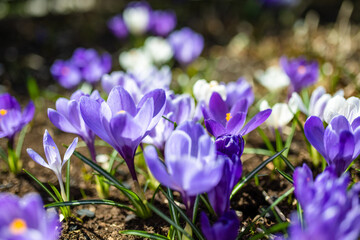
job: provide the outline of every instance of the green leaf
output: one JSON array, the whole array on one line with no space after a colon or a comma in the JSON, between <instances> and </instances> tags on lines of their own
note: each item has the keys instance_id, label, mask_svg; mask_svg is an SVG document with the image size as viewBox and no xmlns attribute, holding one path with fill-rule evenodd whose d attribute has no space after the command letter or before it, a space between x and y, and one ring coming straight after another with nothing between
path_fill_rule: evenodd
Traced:
<instances>
[{"instance_id":1,"label":"green leaf","mask_svg":"<svg viewBox=\"0 0 360 240\"><path fill-rule=\"evenodd\" d=\"M295 168L292 164L287 158L286 156L285 158L285 156L281 154L280 157L291 170L294 171L295 169Z\"/></svg>"},{"instance_id":2,"label":"green leaf","mask_svg":"<svg viewBox=\"0 0 360 240\"><path fill-rule=\"evenodd\" d=\"M55 202L59 202L58 198L52 193L51 192L46 186L42 183L34 176L29 172L27 170L23 169L24 172L38 184L39 184L39 186L43 188L48 194Z\"/></svg>"},{"instance_id":3,"label":"green leaf","mask_svg":"<svg viewBox=\"0 0 360 240\"><path fill-rule=\"evenodd\" d=\"M17 144L15 152L16 151L17 158L18 157L20 160L21 152L22 148L25 137L28 129L28 125L26 125L21 131L19 135L18 141Z\"/></svg>"},{"instance_id":4,"label":"green leaf","mask_svg":"<svg viewBox=\"0 0 360 240\"><path fill-rule=\"evenodd\" d=\"M36 81L35 78L31 77L30 76L27 80L27 87L30 98L34 101L40 96L40 92Z\"/></svg>"},{"instance_id":5,"label":"green leaf","mask_svg":"<svg viewBox=\"0 0 360 240\"><path fill-rule=\"evenodd\" d=\"M0 157L4 159L3 160L7 162L8 157L6 153L6 151L4 151L4 149L0 147Z\"/></svg>"},{"instance_id":6,"label":"green leaf","mask_svg":"<svg viewBox=\"0 0 360 240\"><path fill-rule=\"evenodd\" d=\"M290 149L290 145L291 145L294 134L296 130L297 121L296 123L296 121L292 121L292 128L290 134L286 140L285 145L286 150L284 152L284 156L287 157Z\"/></svg>"},{"instance_id":7,"label":"green leaf","mask_svg":"<svg viewBox=\"0 0 360 240\"><path fill-rule=\"evenodd\" d=\"M197 195L194 203L193 212L193 217L192 215L193 223L195 224L197 216L198 211L198 207L200 199L200 195Z\"/></svg>"},{"instance_id":8,"label":"green leaf","mask_svg":"<svg viewBox=\"0 0 360 240\"><path fill-rule=\"evenodd\" d=\"M285 151L285 148L278 152L263 162L252 171L240 182L235 186L231 194L230 199L242 188L245 184L246 183L260 171L270 162L272 161L280 155L281 155L282 152Z\"/></svg>"},{"instance_id":9,"label":"green leaf","mask_svg":"<svg viewBox=\"0 0 360 240\"><path fill-rule=\"evenodd\" d=\"M119 234L125 234L129 235L138 236L144 238L146 238L158 240L166 240L170 239L162 235L153 233L149 233L145 231L135 230L124 230L119 232L121 233Z\"/></svg>"},{"instance_id":10,"label":"green leaf","mask_svg":"<svg viewBox=\"0 0 360 240\"><path fill-rule=\"evenodd\" d=\"M270 139L269 139L262 129L258 127L257 130L264 142L268 149L273 152L276 152L272 144L271 143Z\"/></svg>"},{"instance_id":11,"label":"green leaf","mask_svg":"<svg viewBox=\"0 0 360 240\"><path fill-rule=\"evenodd\" d=\"M115 206L117 207L126 209L130 211L134 212L136 211L132 208L126 205L112 201L113 200L101 199L97 199L93 200L75 200L71 201L59 202L47 204L45 206L46 208L59 207L70 206L89 205L108 205Z\"/></svg>"},{"instance_id":12,"label":"green leaf","mask_svg":"<svg viewBox=\"0 0 360 240\"><path fill-rule=\"evenodd\" d=\"M52 183L48 183L49 185L52 189L55 194L59 200L59 201L63 202L67 200L65 199L63 199L60 193Z\"/></svg>"},{"instance_id":13,"label":"green leaf","mask_svg":"<svg viewBox=\"0 0 360 240\"><path fill-rule=\"evenodd\" d=\"M277 168L276 167L276 171L277 171L288 181L292 184L293 184L293 180L291 176Z\"/></svg>"},{"instance_id":14,"label":"green leaf","mask_svg":"<svg viewBox=\"0 0 360 240\"><path fill-rule=\"evenodd\" d=\"M253 148L244 148L244 149L243 153L246 154L255 154L268 156L272 156L273 154L273 152L265 149Z\"/></svg>"},{"instance_id":15,"label":"green leaf","mask_svg":"<svg viewBox=\"0 0 360 240\"><path fill-rule=\"evenodd\" d=\"M178 214L175 208L171 203L169 200L168 205L169 203L169 210L171 218L178 226L179 224L179 219ZM170 188L167 188L167 191L169 196L173 201L173 196L172 192ZM174 230L177 235L178 239L181 239L181 233L175 229ZM161 188L158 189L161 190Z\"/></svg>"}]
</instances>

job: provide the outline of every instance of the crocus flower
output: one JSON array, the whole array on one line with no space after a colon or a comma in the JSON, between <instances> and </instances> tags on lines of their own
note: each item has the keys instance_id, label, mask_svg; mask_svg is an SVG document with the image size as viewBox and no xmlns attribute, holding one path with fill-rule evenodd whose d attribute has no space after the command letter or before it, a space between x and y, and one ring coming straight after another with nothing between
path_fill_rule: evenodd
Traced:
<instances>
[{"instance_id":1,"label":"crocus flower","mask_svg":"<svg viewBox=\"0 0 360 240\"><path fill-rule=\"evenodd\" d=\"M289 93L295 92L299 92L303 89L317 82L319 75L319 67L317 61L308 61L302 57L290 60L285 57L280 57L280 64L285 72L288 76L291 82L290 86Z\"/></svg>"},{"instance_id":2,"label":"crocus flower","mask_svg":"<svg viewBox=\"0 0 360 240\"><path fill-rule=\"evenodd\" d=\"M227 156L224 158L225 164L224 162L223 176L217 185L213 189L208 192L208 197L211 204L214 210L218 216L221 216L230 209L230 196L233 189L237 182L240 180L242 172L242 164L240 159L244 149L244 142L243 138L239 135L224 135L217 138L215 142L217 154L223 156Z\"/></svg>"},{"instance_id":3,"label":"crocus flower","mask_svg":"<svg viewBox=\"0 0 360 240\"><path fill-rule=\"evenodd\" d=\"M209 83L204 79L200 79L194 84L193 89L193 93L197 101L200 102L204 101L207 105L208 104L213 93L214 92L215 92L219 93L223 100L225 100L227 96L226 89L227 89L225 85L224 84L220 84L216 81L214 80Z\"/></svg>"},{"instance_id":4,"label":"crocus flower","mask_svg":"<svg viewBox=\"0 0 360 240\"><path fill-rule=\"evenodd\" d=\"M339 176L345 171L352 161L358 157L360 153L360 118L356 118L351 125L344 116L340 115L333 118L325 130L323 124L320 118L313 116L309 117L305 123L304 128L305 135L308 140L313 146L325 159L330 166L334 166L336 171Z\"/></svg>"},{"instance_id":5,"label":"crocus flower","mask_svg":"<svg viewBox=\"0 0 360 240\"><path fill-rule=\"evenodd\" d=\"M134 72L138 72L147 71L151 68L153 67L152 59L148 52L147 52L142 48L134 48L127 51L123 51L119 56L119 62L122 68L128 71Z\"/></svg>"},{"instance_id":6,"label":"crocus flower","mask_svg":"<svg viewBox=\"0 0 360 240\"><path fill-rule=\"evenodd\" d=\"M24 240L22 239L31 240L54 240L59 239L60 233L60 226L59 217L53 212L51 213L46 211L43 207L43 203L41 197L37 194L34 193L28 194L21 198L15 195L7 193L0 193L0 239L5 240Z\"/></svg>"},{"instance_id":7,"label":"crocus flower","mask_svg":"<svg viewBox=\"0 0 360 240\"><path fill-rule=\"evenodd\" d=\"M152 129L154 128L161 118L165 109L166 96L164 90L158 89L152 91L144 95L140 102L136 105L130 94L122 86L117 86L112 89L106 102L100 102L85 96L81 97L80 102L80 110L83 118L88 127L97 135L106 142L116 149L126 162L134 181L137 181L137 178L134 166L134 158L136 150L143 138L147 136Z\"/></svg>"},{"instance_id":8,"label":"crocus flower","mask_svg":"<svg viewBox=\"0 0 360 240\"><path fill-rule=\"evenodd\" d=\"M280 130L290 122L293 118L297 110L296 105L292 104L281 103L277 103L271 108L272 110L270 117L266 120L266 124L271 128ZM263 100L260 104L260 110L269 109L270 107L267 101Z\"/></svg>"},{"instance_id":9,"label":"crocus flower","mask_svg":"<svg viewBox=\"0 0 360 240\"><path fill-rule=\"evenodd\" d=\"M360 186L357 182L350 191L347 190L350 180L349 175L345 174L338 178L332 168L328 168L313 180L313 175L308 167L305 163L302 167L295 168L294 179L295 195L303 210L303 226L295 212L291 218L291 225L289 229L289 239L297 240L304 239L357 239L360 235L360 209L359 194Z\"/></svg>"},{"instance_id":10,"label":"crocus flower","mask_svg":"<svg viewBox=\"0 0 360 240\"><path fill-rule=\"evenodd\" d=\"M179 63L183 65L187 65L194 61L201 53L204 47L204 40L202 36L189 28L182 28L181 30L175 31L169 35L168 39L173 49L174 57Z\"/></svg>"},{"instance_id":11,"label":"crocus flower","mask_svg":"<svg viewBox=\"0 0 360 240\"><path fill-rule=\"evenodd\" d=\"M162 118L156 126L143 141L145 143L152 144L158 148L162 153L164 150L165 144L167 140L171 134L174 130L174 123L179 125L186 121L191 119L194 113L195 108L195 104L193 99L190 95L186 94L179 95L169 94L166 100L166 105L164 115L167 119Z\"/></svg>"},{"instance_id":12,"label":"crocus flower","mask_svg":"<svg viewBox=\"0 0 360 240\"><path fill-rule=\"evenodd\" d=\"M69 160L75 149L79 138L75 138L66 151L63 159L61 159L59 151L57 147L50 134L45 130L43 141L43 145L46 158L47 162L37 153L32 149L28 147L27 152L32 159L36 162L44 167L51 169L55 174L58 179L61 190L61 193L64 201L68 200L66 196L63 182L61 172L62 172L62 168L67 161Z\"/></svg>"},{"instance_id":13,"label":"crocus flower","mask_svg":"<svg viewBox=\"0 0 360 240\"><path fill-rule=\"evenodd\" d=\"M283 70L278 67L273 66L268 68L265 72L258 72L256 73L256 77L259 83L269 90L271 92L277 91L283 88L288 86L290 82L289 78Z\"/></svg>"},{"instance_id":14,"label":"crocus flower","mask_svg":"<svg viewBox=\"0 0 360 240\"><path fill-rule=\"evenodd\" d=\"M271 113L271 109L267 109L258 113L244 126L246 118L248 108L248 104L246 99L241 99L235 103L233 107L229 109L226 103L216 91L211 96L208 109L203 103L202 107L202 111L204 116L206 129L210 132L209 133L216 137L226 134L239 135L245 135L255 129L265 121L269 117Z\"/></svg>"},{"instance_id":15,"label":"crocus flower","mask_svg":"<svg viewBox=\"0 0 360 240\"><path fill-rule=\"evenodd\" d=\"M111 30L111 31L117 38L122 39L128 36L128 30L124 22L123 18L121 14L120 14L111 18L107 23L108 28Z\"/></svg>"},{"instance_id":16,"label":"crocus flower","mask_svg":"<svg viewBox=\"0 0 360 240\"><path fill-rule=\"evenodd\" d=\"M231 240L235 240L237 237L240 226L240 222L235 212L236 211L229 211L225 213L211 226L208 218L204 212L201 213L200 219L201 225L201 229L203 233L207 240L224 240L222 239Z\"/></svg>"},{"instance_id":17,"label":"crocus flower","mask_svg":"<svg viewBox=\"0 0 360 240\"><path fill-rule=\"evenodd\" d=\"M230 108L240 99L246 99L249 106L251 106L254 101L254 93L253 93L251 85L243 78L239 78L236 82L230 82L226 84L226 102L229 108Z\"/></svg>"},{"instance_id":18,"label":"crocus flower","mask_svg":"<svg viewBox=\"0 0 360 240\"><path fill-rule=\"evenodd\" d=\"M123 12L123 18L126 25L130 33L131 33L135 35L139 35L144 34L148 30L150 26L150 22L152 11L150 5L146 2L144 1L140 1L142 2L130 2L127 6Z\"/></svg>"},{"instance_id":19,"label":"crocus flower","mask_svg":"<svg viewBox=\"0 0 360 240\"><path fill-rule=\"evenodd\" d=\"M116 71L109 74L104 74L101 80L101 84L104 91L109 94L114 86L121 86L131 94L132 98L136 100L137 103L143 95L138 85L138 81L134 75L132 74L128 74L122 71Z\"/></svg>"},{"instance_id":20,"label":"crocus flower","mask_svg":"<svg viewBox=\"0 0 360 240\"><path fill-rule=\"evenodd\" d=\"M152 12L151 19L151 32L155 34L156 35L165 37L166 36L175 28L177 21L175 13L171 10L157 10Z\"/></svg>"},{"instance_id":21,"label":"crocus flower","mask_svg":"<svg viewBox=\"0 0 360 240\"><path fill-rule=\"evenodd\" d=\"M23 111L21 111L21 107L15 98L8 93L0 94L0 138L6 137L9 141L11 146L13 147L13 143L16 133L20 132L25 125L29 123L32 119L35 111L35 107L32 101L25 107Z\"/></svg>"},{"instance_id":22,"label":"crocus flower","mask_svg":"<svg viewBox=\"0 0 360 240\"><path fill-rule=\"evenodd\" d=\"M289 101L290 102L294 102L299 110L308 116L316 116L320 118L322 120L324 120L324 112L328 102L331 98L331 95L326 93L326 90L321 86L320 86L314 90L310 98L309 106L307 107L306 107L301 98L299 94L295 92L293 92ZM343 96L343 90L339 90L339 91L335 93L335 96L340 95L338 96Z\"/></svg>"},{"instance_id":23,"label":"crocus flower","mask_svg":"<svg viewBox=\"0 0 360 240\"><path fill-rule=\"evenodd\" d=\"M59 98L56 102L56 110L49 108L48 111L48 116L50 120L56 127L62 131L79 135L83 140L86 144L90 152L92 160L96 162L96 155L94 143L95 139L95 135L86 125L81 115L80 110L80 98L83 96L90 96L86 94L84 94L80 89L71 95L70 100L63 98ZM94 91L91 95L90 98L95 100L102 101L102 100L98 91Z\"/></svg>"},{"instance_id":24,"label":"crocus flower","mask_svg":"<svg viewBox=\"0 0 360 240\"><path fill-rule=\"evenodd\" d=\"M173 56L173 52L171 47L167 40L163 38L159 37L149 37L145 40L144 47L145 51L147 52L152 59L152 60L155 64L160 65L165 63L169 61Z\"/></svg>"},{"instance_id":25,"label":"crocus flower","mask_svg":"<svg viewBox=\"0 0 360 240\"><path fill-rule=\"evenodd\" d=\"M191 217L193 202L196 195L208 191L217 185L222 175L223 165L223 158L217 158L215 146L211 139L206 133L200 124L191 121L187 121L179 125L169 138L165 145L165 155L164 153L165 164L160 161L155 147L149 145L145 149L144 154L147 165L154 176L161 184L181 193L184 202L187 208L187 212Z\"/></svg>"},{"instance_id":26,"label":"crocus flower","mask_svg":"<svg viewBox=\"0 0 360 240\"><path fill-rule=\"evenodd\" d=\"M56 60L52 66L51 65L50 71L53 76L60 85L65 88L69 89L73 88L78 85L81 81L82 77L81 72L75 65L71 63L71 61Z\"/></svg>"},{"instance_id":27,"label":"crocus flower","mask_svg":"<svg viewBox=\"0 0 360 240\"><path fill-rule=\"evenodd\" d=\"M325 122L330 123L333 118L339 115L345 116L351 125L355 119L360 116L360 99L356 97L351 97L347 99L346 99L342 96L340 96L336 95L329 100L325 108L324 113L324 118Z\"/></svg>"}]
</instances>

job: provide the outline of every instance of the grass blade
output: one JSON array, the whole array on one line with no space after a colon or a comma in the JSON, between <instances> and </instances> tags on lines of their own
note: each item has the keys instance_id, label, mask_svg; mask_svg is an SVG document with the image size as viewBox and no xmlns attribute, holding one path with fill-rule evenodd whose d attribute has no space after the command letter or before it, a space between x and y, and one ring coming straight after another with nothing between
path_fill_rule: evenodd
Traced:
<instances>
[{"instance_id":1,"label":"grass blade","mask_svg":"<svg viewBox=\"0 0 360 240\"><path fill-rule=\"evenodd\" d=\"M255 154L268 156L272 156L273 154L273 152L265 149L253 148L244 148L244 149L243 153L246 154Z\"/></svg>"},{"instance_id":2,"label":"grass blade","mask_svg":"<svg viewBox=\"0 0 360 240\"><path fill-rule=\"evenodd\" d=\"M143 238L159 240L168 240L168 238L164 236L159 234L149 233L145 231L135 230L124 230L119 232L121 233L119 234L125 234L129 235L138 236Z\"/></svg>"},{"instance_id":3,"label":"grass blade","mask_svg":"<svg viewBox=\"0 0 360 240\"><path fill-rule=\"evenodd\" d=\"M277 171L288 181L292 184L293 184L293 180L291 176L290 176L286 173L277 168L276 167L276 171Z\"/></svg>"},{"instance_id":4,"label":"grass blade","mask_svg":"<svg viewBox=\"0 0 360 240\"><path fill-rule=\"evenodd\" d=\"M4 159L3 160L7 162L8 156L7 158L7 153L3 150L4 149L0 147L0 157Z\"/></svg>"},{"instance_id":5,"label":"grass blade","mask_svg":"<svg viewBox=\"0 0 360 240\"><path fill-rule=\"evenodd\" d=\"M23 169L24 172L38 184L42 189L46 191L51 198L56 202L59 202L59 198L58 200L57 197L42 183L34 176L29 172L27 170Z\"/></svg>"},{"instance_id":6,"label":"grass blade","mask_svg":"<svg viewBox=\"0 0 360 240\"><path fill-rule=\"evenodd\" d=\"M179 224L179 220L177 212L173 205L172 205L170 201L169 202L169 210L171 218L178 226ZM167 191L169 196L169 198L170 196L173 201L173 195L170 188L167 188ZM181 235L180 232L175 229L174 230L176 233L178 237L178 239L181 239ZM161 188L158 189L161 190Z\"/></svg>"},{"instance_id":7,"label":"grass blade","mask_svg":"<svg viewBox=\"0 0 360 240\"><path fill-rule=\"evenodd\" d=\"M105 199L96 199L94 200L75 200L71 201L59 202L47 204L45 206L46 208L59 207L70 206L89 205L108 205L115 206L117 207L126 209L130 211L135 212L135 210L130 207L126 205L109 200Z\"/></svg>"},{"instance_id":8,"label":"grass blade","mask_svg":"<svg viewBox=\"0 0 360 240\"><path fill-rule=\"evenodd\" d=\"M286 156L285 158L285 156L281 154L280 156L281 158L289 168L293 171L295 170L295 168L292 164L287 158Z\"/></svg>"},{"instance_id":9,"label":"grass blade","mask_svg":"<svg viewBox=\"0 0 360 240\"><path fill-rule=\"evenodd\" d=\"M29 125L26 125L21 131L19 135L19 136L16 148L16 155L20 160L21 152L23 144L28 128Z\"/></svg>"}]
</instances>

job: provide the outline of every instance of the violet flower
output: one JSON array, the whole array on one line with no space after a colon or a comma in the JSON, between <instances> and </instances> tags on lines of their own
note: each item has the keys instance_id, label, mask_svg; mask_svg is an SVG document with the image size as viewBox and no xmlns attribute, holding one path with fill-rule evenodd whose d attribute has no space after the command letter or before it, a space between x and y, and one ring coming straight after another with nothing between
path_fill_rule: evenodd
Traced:
<instances>
[{"instance_id":1,"label":"violet flower","mask_svg":"<svg viewBox=\"0 0 360 240\"><path fill-rule=\"evenodd\" d=\"M156 35L166 37L176 26L177 21L175 13L171 10L157 10L152 12L151 19L151 32L155 34Z\"/></svg>"},{"instance_id":2,"label":"violet flower","mask_svg":"<svg viewBox=\"0 0 360 240\"><path fill-rule=\"evenodd\" d=\"M90 152L91 157L94 162L96 161L96 153L94 143L95 139L95 135L85 123L80 112L80 98L83 96L90 96L86 94L84 94L80 89L71 95L70 100L63 98L59 98L56 102L56 110L49 108L48 111L48 116L50 120L56 127L62 131L79 135L86 144ZM101 102L102 100L98 91L94 91L91 95L90 98Z\"/></svg>"},{"instance_id":3,"label":"violet flower","mask_svg":"<svg viewBox=\"0 0 360 240\"><path fill-rule=\"evenodd\" d=\"M41 197L37 194L34 193L28 194L21 198L15 195L7 193L0 193L0 239L5 240L54 240L59 239L61 227L57 214L47 212L43 207L43 203Z\"/></svg>"},{"instance_id":4,"label":"violet flower","mask_svg":"<svg viewBox=\"0 0 360 240\"><path fill-rule=\"evenodd\" d=\"M32 101L25 107L23 111L21 111L21 107L17 101L15 97L11 96L8 92L0 95L0 138L4 138L4 137L8 138L10 145L13 147L15 135L22 130L22 128L32 120L35 111L35 107Z\"/></svg>"},{"instance_id":5,"label":"violet flower","mask_svg":"<svg viewBox=\"0 0 360 240\"><path fill-rule=\"evenodd\" d=\"M144 153L146 162L151 172L154 176L161 184L181 193L183 201L186 206L189 217L192 215L192 209L196 194L204 193L208 191L218 184L222 176L223 164L223 158L217 158L216 153L215 146L211 139L206 133L200 124L190 121L186 121L175 130L171 135L165 145L165 151L164 155L165 163L160 162L155 146L146 146Z\"/></svg>"},{"instance_id":6,"label":"violet flower","mask_svg":"<svg viewBox=\"0 0 360 240\"><path fill-rule=\"evenodd\" d=\"M360 118L356 118L351 125L344 116L340 115L333 118L325 130L322 120L318 117L314 116L309 117L305 123L304 128L305 136L312 145L325 159L330 166L334 166L336 173L340 176L345 171L352 161L358 157L360 153Z\"/></svg>"},{"instance_id":7,"label":"violet flower","mask_svg":"<svg viewBox=\"0 0 360 240\"><path fill-rule=\"evenodd\" d=\"M224 135L217 138L215 142L217 154L221 156L225 156L225 162L223 172L223 176L217 185L213 189L208 192L208 197L211 204L214 210L218 216L221 216L230 209L230 196L232 191L234 187L241 178L242 170L242 163L240 159L244 149L244 141L242 137L238 135Z\"/></svg>"},{"instance_id":8,"label":"violet flower","mask_svg":"<svg viewBox=\"0 0 360 240\"><path fill-rule=\"evenodd\" d=\"M228 106L228 108L230 108L240 99L246 99L248 103L248 106L251 106L254 101L254 93L253 93L251 85L243 78L239 78L236 82L230 82L226 84L226 102Z\"/></svg>"},{"instance_id":9,"label":"violet flower","mask_svg":"<svg viewBox=\"0 0 360 240\"><path fill-rule=\"evenodd\" d=\"M55 174L58 179L61 190L61 193L64 201L68 200L66 195L62 178L62 168L67 161L69 160L75 149L78 142L78 138L75 138L66 151L62 160L58 149L50 134L45 130L43 141L43 145L46 158L47 162L37 153L32 149L28 147L27 152L32 159L36 162L44 167L51 169Z\"/></svg>"},{"instance_id":10,"label":"violet flower","mask_svg":"<svg viewBox=\"0 0 360 240\"><path fill-rule=\"evenodd\" d=\"M329 167L314 180L311 171L305 163L302 167L295 168L294 178L295 195L303 210L303 227L296 213L293 214L291 218L292 223L289 229L289 239L297 240L304 239L357 239L360 235L360 204L359 200L360 184L356 183L351 190L347 191L350 181L349 175L345 174L338 178L333 168Z\"/></svg>"},{"instance_id":11,"label":"violet flower","mask_svg":"<svg viewBox=\"0 0 360 240\"><path fill-rule=\"evenodd\" d=\"M164 90L158 89L152 91L144 95L140 101L136 106L132 97L122 86L117 86L112 89L106 102L100 102L85 96L81 97L80 102L80 108L81 114L87 126L97 135L106 142L116 149L126 162L134 181L137 181L137 178L134 165L134 157L137 149L142 139L148 135L150 131L154 128L161 118L165 109L166 94Z\"/></svg>"},{"instance_id":12,"label":"violet flower","mask_svg":"<svg viewBox=\"0 0 360 240\"><path fill-rule=\"evenodd\" d=\"M52 66L51 65L50 71L53 76L60 85L65 88L68 89L74 88L76 86L80 83L82 78L81 71L75 66L70 61L56 60Z\"/></svg>"},{"instance_id":13,"label":"violet flower","mask_svg":"<svg viewBox=\"0 0 360 240\"><path fill-rule=\"evenodd\" d=\"M206 129L210 132L209 133L216 137L226 134L239 135L245 135L255 129L265 121L269 117L271 113L271 109L269 109L262 111L257 114L244 126L247 114L248 104L246 99L241 99L235 103L231 109L229 109L226 103L216 91L211 96L208 109L203 103L202 107L202 111L204 116Z\"/></svg>"},{"instance_id":14,"label":"violet flower","mask_svg":"<svg viewBox=\"0 0 360 240\"><path fill-rule=\"evenodd\" d=\"M225 213L211 226L208 218L204 212L202 212L200 216L201 228L202 231L207 240L224 240L222 239L231 240L235 240L237 237L240 226L240 222L235 212L236 211L229 211Z\"/></svg>"},{"instance_id":15,"label":"violet flower","mask_svg":"<svg viewBox=\"0 0 360 240\"><path fill-rule=\"evenodd\" d=\"M173 49L174 54L174 58L182 65L188 65L196 59L201 53L204 47L204 40L201 35L186 27L181 29L182 30L175 31L169 35L168 39Z\"/></svg>"},{"instance_id":16,"label":"violet flower","mask_svg":"<svg viewBox=\"0 0 360 240\"><path fill-rule=\"evenodd\" d=\"M128 30L121 14L120 14L111 18L107 23L107 25L108 27L115 36L120 39L126 38L128 35Z\"/></svg>"},{"instance_id":17,"label":"violet flower","mask_svg":"<svg viewBox=\"0 0 360 240\"><path fill-rule=\"evenodd\" d=\"M295 92L299 92L303 89L317 82L319 75L319 67L317 61L308 61L302 57L290 60L285 57L280 57L280 64L287 75L290 79L291 85L290 83L289 93Z\"/></svg>"}]
</instances>

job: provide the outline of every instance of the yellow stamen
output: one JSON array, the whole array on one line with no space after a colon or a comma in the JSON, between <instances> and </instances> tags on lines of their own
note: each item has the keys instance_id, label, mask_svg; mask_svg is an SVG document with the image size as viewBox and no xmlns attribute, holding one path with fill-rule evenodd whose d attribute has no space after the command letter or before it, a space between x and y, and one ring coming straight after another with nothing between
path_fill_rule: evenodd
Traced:
<instances>
[{"instance_id":1,"label":"yellow stamen","mask_svg":"<svg viewBox=\"0 0 360 240\"><path fill-rule=\"evenodd\" d=\"M10 232L15 235L19 235L23 233L27 230L27 226L26 222L23 219L17 218L13 220L10 225Z\"/></svg>"},{"instance_id":2,"label":"yellow stamen","mask_svg":"<svg viewBox=\"0 0 360 240\"><path fill-rule=\"evenodd\" d=\"M5 109L0 109L0 115L3 116L7 114L7 110Z\"/></svg>"},{"instance_id":3,"label":"yellow stamen","mask_svg":"<svg viewBox=\"0 0 360 240\"><path fill-rule=\"evenodd\" d=\"M231 113L227 113L226 116L226 120L228 121L232 118Z\"/></svg>"},{"instance_id":4,"label":"yellow stamen","mask_svg":"<svg viewBox=\"0 0 360 240\"><path fill-rule=\"evenodd\" d=\"M298 73L302 74L306 73L306 67L302 65L300 65L297 70L298 72Z\"/></svg>"},{"instance_id":5,"label":"yellow stamen","mask_svg":"<svg viewBox=\"0 0 360 240\"><path fill-rule=\"evenodd\" d=\"M118 111L117 114L127 113L125 112L127 111L122 110Z\"/></svg>"}]
</instances>

